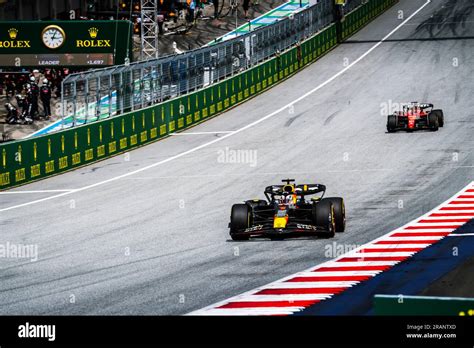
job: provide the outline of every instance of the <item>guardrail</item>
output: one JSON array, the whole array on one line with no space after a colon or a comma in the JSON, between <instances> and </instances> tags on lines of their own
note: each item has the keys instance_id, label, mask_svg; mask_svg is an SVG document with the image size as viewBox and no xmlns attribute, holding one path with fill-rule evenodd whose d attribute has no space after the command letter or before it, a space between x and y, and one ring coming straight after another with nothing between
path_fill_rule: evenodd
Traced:
<instances>
[{"instance_id":1,"label":"guardrail","mask_svg":"<svg viewBox=\"0 0 474 348\"><path fill-rule=\"evenodd\" d=\"M69 75L62 83L62 97L60 107L57 111L62 115L61 119L26 137L42 135L87 123L94 122L132 110L140 109L149 105L200 89L250 67L289 47L320 30L334 21L334 7L333 0L321 0L315 5L308 7L306 0L306 5L293 11L291 20L286 22L281 19L264 28L254 20L243 26L251 27L236 38L225 43L219 42L209 46L178 55L174 55L146 61L83 72ZM341 12L348 13L368 0L348 0ZM291 2L281 6L290 6ZM274 11L279 12L277 7Z\"/></svg>"},{"instance_id":2,"label":"guardrail","mask_svg":"<svg viewBox=\"0 0 474 348\"><path fill-rule=\"evenodd\" d=\"M333 0L320 0L313 6L304 8L297 12L290 18L283 19L271 25L259 28L239 37L184 53L130 64L98 69L85 73L70 74L62 83L62 115L69 115L67 122L61 121L64 128L95 121L102 118L122 114L129 111L137 110L162 101L198 90L219 82L274 56L277 52L281 52L328 26L333 20Z\"/></svg>"},{"instance_id":3,"label":"guardrail","mask_svg":"<svg viewBox=\"0 0 474 348\"><path fill-rule=\"evenodd\" d=\"M332 24L325 29L303 41L294 47L245 71L236 74L229 78L198 91L155 105L96 122L72 128L59 132L0 145L0 189L5 189L74 169L160 139L174 132L190 127L232 107L245 100L258 94L300 70L323 55L337 44L336 26ZM351 30L357 30L399 0L369 0L367 4L362 5L358 10L363 15L358 21L352 20ZM347 15L346 21L350 20L351 13Z\"/></svg>"}]
</instances>

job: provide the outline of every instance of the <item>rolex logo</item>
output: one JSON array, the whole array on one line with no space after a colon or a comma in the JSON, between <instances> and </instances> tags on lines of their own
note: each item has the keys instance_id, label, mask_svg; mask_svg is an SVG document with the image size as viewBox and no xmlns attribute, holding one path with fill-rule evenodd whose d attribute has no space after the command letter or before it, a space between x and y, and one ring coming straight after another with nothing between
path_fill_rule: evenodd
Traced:
<instances>
[{"instance_id":1,"label":"rolex logo","mask_svg":"<svg viewBox=\"0 0 474 348\"><path fill-rule=\"evenodd\" d=\"M10 39L16 39L18 32L18 30L14 28L10 28L8 31Z\"/></svg>"},{"instance_id":2,"label":"rolex logo","mask_svg":"<svg viewBox=\"0 0 474 348\"><path fill-rule=\"evenodd\" d=\"M11 40L0 41L0 50L4 48L8 49L9 48L31 48L30 40L16 40L18 32L19 31L15 28L10 28L9 30L8 28L9 39Z\"/></svg>"},{"instance_id":3,"label":"rolex logo","mask_svg":"<svg viewBox=\"0 0 474 348\"><path fill-rule=\"evenodd\" d=\"M96 27L92 27L88 29L88 31L90 35L91 38L94 39L97 37L98 33L99 30Z\"/></svg>"},{"instance_id":4,"label":"rolex logo","mask_svg":"<svg viewBox=\"0 0 474 348\"><path fill-rule=\"evenodd\" d=\"M111 40L109 39L95 39L98 35L99 29L95 27L92 27L88 29L88 31L91 39L85 40L76 40L76 47L85 48L94 48L111 47Z\"/></svg>"}]
</instances>

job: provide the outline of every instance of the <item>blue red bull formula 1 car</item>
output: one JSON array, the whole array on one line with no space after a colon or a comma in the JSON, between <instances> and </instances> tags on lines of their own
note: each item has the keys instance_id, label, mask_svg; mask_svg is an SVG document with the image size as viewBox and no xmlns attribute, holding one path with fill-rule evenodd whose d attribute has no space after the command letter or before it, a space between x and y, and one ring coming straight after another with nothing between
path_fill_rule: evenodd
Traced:
<instances>
[{"instance_id":1,"label":"blue red bull formula 1 car","mask_svg":"<svg viewBox=\"0 0 474 348\"><path fill-rule=\"evenodd\" d=\"M274 185L266 187L264 192L267 199L263 200L258 199L248 200L241 204L234 204L232 208L229 226L230 230L230 235L233 240L247 240L252 237L265 237L273 239L280 239L288 237L317 236L328 238L334 237L335 232L343 232L345 228L345 208L342 197L323 198L326 190L326 186L319 184L310 184L294 185L294 179L284 179L284 185ZM319 194L309 200L305 198Z\"/></svg>"}]
</instances>

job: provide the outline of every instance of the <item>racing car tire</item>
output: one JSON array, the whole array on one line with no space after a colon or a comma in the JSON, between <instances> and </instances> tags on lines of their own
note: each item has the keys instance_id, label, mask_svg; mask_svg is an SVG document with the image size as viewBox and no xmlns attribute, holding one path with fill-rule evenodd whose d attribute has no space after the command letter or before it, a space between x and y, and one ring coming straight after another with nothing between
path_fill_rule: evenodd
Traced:
<instances>
[{"instance_id":1,"label":"racing car tire","mask_svg":"<svg viewBox=\"0 0 474 348\"><path fill-rule=\"evenodd\" d=\"M250 215L249 206L246 204L234 204L231 209L230 230L230 235L233 240L248 240L250 236L242 235L236 235L235 232L250 227Z\"/></svg>"},{"instance_id":2,"label":"racing car tire","mask_svg":"<svg viewBox=\"0 0 474 348\"><path fill-rule=\"evenodd\" d=\"M444 125L444 114L442 110L440 109L434 109L436 110L432 110L430 114L432 113L436 114L438 119L439 127L443 127Z\"/></svg>"},{"instance_id":3,"label":"racing car tire","mask_svg":"<svg viewBox=\"0 0 474 348\"><path fill-rule=\"evenodd\" d=\"M327 238L331 238L335 236L335 229L334 206L330 200L321 200L321 201L313 205L312 210L313 222L316 226L321 227L327 230L327 232L321 234L321 236Z\"/></svg>"},{"instance_id":4,"label":"racing car tire","mask_svg":"<svg viewBox=\"0 0 474 348\"><path fill-rule=\"evenodd\" d=\"M389 115L387 119L387 130L390 134L391 133L395 132L398 124L397 120L397 116L393 115Z\"/></svg>"},{"instance_id":5,"label":"racing car tire","mask_svg":"<svg viewBox=\"0 0 474 348\"><path fill-rule=\"evenodd\" d=\"M439 125L439 123L438 114L431 112L428 116L428 124L429 128L433 131L438 131Z\"/></svg>"},{"instance_id":6,"label":"racing car tire","mask_svg":"<svg viewBox=\"0 0 474 348\"><path fill-rule=\"evenodd\" d=\"M330 198L325 198L321 200L324 201L328 200L332 203L334 210L334 214L335 232L344 232L345 230L346 221L345 216L345 206L344 201L342 197L328 197Z\"/></svg>"}]
</instances>

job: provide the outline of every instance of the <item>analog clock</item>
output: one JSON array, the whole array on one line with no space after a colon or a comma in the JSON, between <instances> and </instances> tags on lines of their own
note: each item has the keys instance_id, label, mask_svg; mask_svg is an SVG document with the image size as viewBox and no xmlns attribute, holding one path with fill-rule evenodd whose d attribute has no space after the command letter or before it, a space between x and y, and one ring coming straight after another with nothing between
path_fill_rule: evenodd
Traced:
<instances>
[{"instance_id":1,"label":"analog clock","mask_svg":"<svg viewBox=\"0 0 474 348\"><path fill-rule=\"evenodd\" d=\"M51 49L56 49L60 47L64 44L66 36L64 30L58 26L56 25L50 25L46 27L45 27L42 32L42 40L45 46Z\"/></svg>"}]
</instances>

